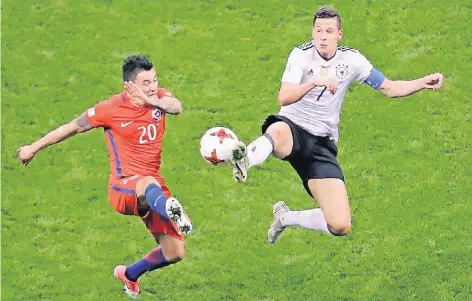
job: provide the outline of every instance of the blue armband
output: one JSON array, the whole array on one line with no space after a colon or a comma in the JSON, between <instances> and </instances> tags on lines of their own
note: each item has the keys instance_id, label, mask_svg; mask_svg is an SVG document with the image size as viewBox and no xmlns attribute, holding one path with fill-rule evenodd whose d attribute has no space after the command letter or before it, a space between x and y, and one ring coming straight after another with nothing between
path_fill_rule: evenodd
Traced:
<instances>
[{"instance_id":1,"label":"blue armband","mask_svg":"<svg viewBox=\"0 0 472 301\"><path fill-rule=\"evenodd\" d=\"M370 73L368 77L365 79L364 83L373 88L379 91L380 87L385 79L385 77L383 73L374 68L373 68Z\"/></svg>"}]
</instances>

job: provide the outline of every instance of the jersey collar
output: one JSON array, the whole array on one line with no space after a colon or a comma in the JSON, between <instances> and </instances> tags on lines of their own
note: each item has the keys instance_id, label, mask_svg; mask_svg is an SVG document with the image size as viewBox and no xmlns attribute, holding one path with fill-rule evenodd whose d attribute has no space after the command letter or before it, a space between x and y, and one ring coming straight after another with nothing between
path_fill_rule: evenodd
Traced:
<instances>
[{"instance_id":1,"label":"jersey collar","mask_svg":"<svg viewBox=\"0 0 472 301\"><path fill-rule=\"evenodd\" d=\"M334 61L337 57L339 53L338 49L336 49L336 51L334 55L328 60L325 59L321 56L316 48L317 47L313 47L313 52L312 54L313 60L318 61L319 61L322 63L330 63Z\"/></svg>"}]
</instances>

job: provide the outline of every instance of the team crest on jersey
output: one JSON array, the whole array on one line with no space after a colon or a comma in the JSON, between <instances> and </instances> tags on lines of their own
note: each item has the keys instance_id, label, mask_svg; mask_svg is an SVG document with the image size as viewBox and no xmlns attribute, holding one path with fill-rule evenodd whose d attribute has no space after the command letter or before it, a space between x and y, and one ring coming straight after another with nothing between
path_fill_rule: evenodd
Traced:
<instances>
[{"instance_id":1,"label":"team crest on jersey","mask_svg":"<svg viewBox=\"0 0 472 301\"><path fill-rule=\"evenodd\" d=\"M159 122L162 118L162 113L160 109L156 108L154 108L152 112L152 118L157 122Z\"/></svg>"},{"instance_id":2,"label":"team crest on jersey","mask_svg":"<svg viewBox=\"0 0 472 301\"><path fill-rule=\"evenodd\" d=\"M348 66L343 64L339 64L341 65L336 66L336 76L341 80L343 80L348 77L349 72L348 71Z\"/></svg>"}]
</instances>

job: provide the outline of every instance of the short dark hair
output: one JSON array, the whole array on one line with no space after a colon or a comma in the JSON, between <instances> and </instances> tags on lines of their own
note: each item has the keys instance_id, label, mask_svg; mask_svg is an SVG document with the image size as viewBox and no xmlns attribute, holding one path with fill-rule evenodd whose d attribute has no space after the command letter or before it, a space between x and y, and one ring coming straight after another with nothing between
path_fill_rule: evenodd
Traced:
<instances>
[{"instance_id":1,"label":"short dark hair","mask_svg":"<svg viewBox=\"0 0 472 301\"><path fill-rule=\"evenodd\" d=\"M332 8L328 7L322 7L315 12L313 22L313 26L317 18L324 19L330 19L335 18L337 19L338 27L340 30L341 28L341 18L338 12Z\"/></svg>"},{"instance_id":2,"label":"short dark hair","mask_svg":"<svg viewBox=\"0 0 472 301\"><path fill-rule=\"evenodd\" d=\"M130 55L125 59L123 64L122 67L122 71L123 81L127 81L134 80L139 72L144 71L142 70L148 71L152 69L153 68L153 64L146 56L142 55Z\"/></svg>"}]
</instances>

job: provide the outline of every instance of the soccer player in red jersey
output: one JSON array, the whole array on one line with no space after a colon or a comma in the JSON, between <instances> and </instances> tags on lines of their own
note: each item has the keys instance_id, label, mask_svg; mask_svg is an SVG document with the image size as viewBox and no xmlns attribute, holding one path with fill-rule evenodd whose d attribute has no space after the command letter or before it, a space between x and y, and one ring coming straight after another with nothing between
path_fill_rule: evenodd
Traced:
<instances>
[{"instance_id":1,"label":"soccer player in red jersey","mask_svg":"<svg viewBox=\"0 0 472 301\"><path fill-rule=\"evenodd\" d=\"M158 87L158 79L152 63L147 57L140 55L133 55L126 58L122 67L124 86L124 92L115 95L97 104L69 123L61 126L30 145L23 146L18 149L18 158L26 167L39 151L51 145L61 142L74 135L99 127L103 128L110 159L111 173L109 179L108 196L112 207L121 214L139 216L160 246L154 249L142 259L128 266L121 265L115 266L114 275L125 284L125 293L134 298L140 295L138 279L144 273L170 265L183 259L185 253L183 233L187 234L191 232L193 226L178 200L172 197L163 177L159 173L161 163L162 143L166 125L166 114L176 115L182 113L182 105L168 90Z\"/></svg>"}]
</instances>

